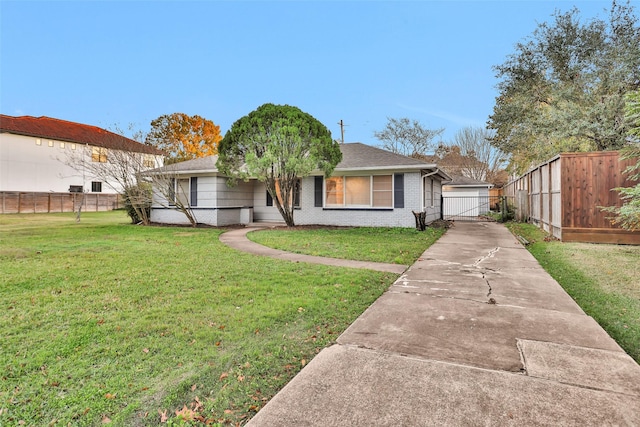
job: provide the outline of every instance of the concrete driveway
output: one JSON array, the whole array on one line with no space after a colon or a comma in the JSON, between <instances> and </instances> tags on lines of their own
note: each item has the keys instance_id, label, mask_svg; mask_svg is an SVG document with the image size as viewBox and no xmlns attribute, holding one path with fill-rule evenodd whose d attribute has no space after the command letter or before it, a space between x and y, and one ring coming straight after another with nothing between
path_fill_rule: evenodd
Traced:
<instances>
[{"instance_id":1,"label":"concrete driveway","mask_svg":"<svg viewBox=\"0 0 640 427\"><path fill-rule=\"evenodd\" d=\"M437 426L568 425L577 426L640 425L640 368L591 317L587 316L503 225L493 223L457 223L412 266L338 338L337 343L321 352L249 422L250 426Z\"/></svg>"}]
</instances>

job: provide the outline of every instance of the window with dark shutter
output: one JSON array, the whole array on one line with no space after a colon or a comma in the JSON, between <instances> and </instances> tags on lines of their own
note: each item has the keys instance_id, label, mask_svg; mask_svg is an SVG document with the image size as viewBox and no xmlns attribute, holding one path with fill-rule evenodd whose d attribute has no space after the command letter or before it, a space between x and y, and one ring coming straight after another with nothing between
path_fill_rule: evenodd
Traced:
<instances>
[{"instance_id":1,"label":"window with dark shutter","mask_svg":"<svg viewBox=\"0 0 640 427\"><path fill-rule=\"evenodd\" d=\"M404 208L404 174L394 174L394 208Z\"/></svg>"},{"instance_id":2,"label":"window with dark shutter","mask_svg":"<svg viewBox=\"0 0 640 427\"><path fill-rule=\"evenodd\" d=\"M266 192L266 206L270 206L269 207L273 206L273 199L271 195L267 190Z\"/></svg>"}]
</instances>

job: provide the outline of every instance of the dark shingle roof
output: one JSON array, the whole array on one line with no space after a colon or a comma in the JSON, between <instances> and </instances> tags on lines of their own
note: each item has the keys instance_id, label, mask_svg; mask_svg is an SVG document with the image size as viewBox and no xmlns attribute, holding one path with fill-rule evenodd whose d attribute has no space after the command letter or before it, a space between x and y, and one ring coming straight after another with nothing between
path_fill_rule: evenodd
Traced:
<instances>
[{"instance_id":1,"label":"dark shingle roof","mask_svg":"<svg viewBox=\"0 0 640 427\"><path fill-rule=\"evenodd\" d=\"M336 166L335 171L380 170L380 169L395 170L412 169L416 170L425 169L437 169L435 164L426 163L420 160L397 154L361 143L347 143L339 145L343 156L342 161ZM197 172L218 173L216 165L219 156L215 155L181 162L165 166L148 172L170 171L180 173ZM437 172L444 179L451 178L442 171Z\"/></svg>"},{"instance_id":2,"label":"dark shingle roof","mask_svg":"<svg viewBox=\"0 0 640 427\"><path fill-rule=\"evenodd\" d=\"M16 117L4 115L0 115L0 132L43 138L107 148L135 152L158 155L162 156L163 152L155 148L103 129L98 127L46 117L20 116Z\"/></svg>"},{"instance_id":3,"label":"dark shingle roof","mask_svg":"<svg viewBox=\"0 0 640 427\"><path fill-rule=\"evenodd\" d=\"M435 164L426 163L420 160L394 153L385 150L361 143L345 143L340 145L340 147L343 157L342 161L336 166L336 170L350 170L366 169L395 168L399 169L406 168L414 169L427 168L434 168Z\"/></svg>"},{"instance_id":4,"label":"dark shingle roof","mask_svg":"<svg viewBox=\"0 0 640 427\"><path fill-rule=\"evenodd\" d=\"M147 171L151 173L156 172L196 172L217 173L218 171L216 164L219 155L213 155L180 162L171 164L155 169Z\"/></svg>"},{"instance_id":5,"label":"dark shingle roof","mask_svg":"<svg viewBox=\"0 0 640 427\"><path fill-rule=\"evenodd\" d=\"M443 182L443 185L452 186L468 186L466 187L475 186L480 186L478 187L484 186L488 187L493 186L492 184L482 181L477 180L463 176L459 175L454 175L450 181Z\"/></svg>"}]
</instances>

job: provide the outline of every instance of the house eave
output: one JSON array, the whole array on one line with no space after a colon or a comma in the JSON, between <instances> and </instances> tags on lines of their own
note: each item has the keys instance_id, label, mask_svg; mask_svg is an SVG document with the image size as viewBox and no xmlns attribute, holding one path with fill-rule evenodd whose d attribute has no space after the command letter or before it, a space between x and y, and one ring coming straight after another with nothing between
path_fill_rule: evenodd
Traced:
<instances>
[{"instance_id":1,"label":"house eave","mask_svg":"<svg viewBox=\"0 0 640 427\"><path fill-rule=\"evenodd\" d=\"M424 164L420 165L402 165L380 166L353 167L347 168L338 168L334 169L334 173L337 172L349 172L372 171L418 171L426 169L435 169L438 167L434 164ZM316 172L321 173L320 170Z\"/></svg>"},{"instance_id":2,"label":"house eave","mask_svg":"<svg viewBox=\"0 0 640 427\"><path fill-rule=\"evenodd\" d=\"M493 188L494 186L493 184L481 185L457 185L443 184L443 188L447 187L456 188Z\"/></svg>"}]
</instances>

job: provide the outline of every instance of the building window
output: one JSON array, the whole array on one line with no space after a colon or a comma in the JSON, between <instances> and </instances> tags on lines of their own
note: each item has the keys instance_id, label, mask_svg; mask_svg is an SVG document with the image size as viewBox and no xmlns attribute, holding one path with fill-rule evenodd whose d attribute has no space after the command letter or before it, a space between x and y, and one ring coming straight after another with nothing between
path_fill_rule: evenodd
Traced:
<instances>
[{"instance_id":1,"label":"building window","mask_svg":"<svg viewBox=\"0 0 640 427\"><path fill-rule=\"evenodd\" d=\"M430 190L431 198L430 203L432 204L429 206L433 207L435 204L434 202L435 198L434 185L434 181L433 179L434 178L430 179Z\"/></svg>"},{"instance_id":2,"label":"building window","mask_svg":"<svg viewBox=\"0 0 640 427\"><path fill-rule=\"evenodd\" d=\"M102 192L102 182L92 182L91 185L91 192Z\"/></svg>"},{"instance_id":3,"label":"building window","mask_svg":"<svg viewBox=\"0 0 640 427\"><path fill-rule=\"evenodd\" d=\"M301 179L296 179L294 183L294 187L292 196L293 200L293 208L300 208L301 183ZM274 206L272 197L268 191L266 191L266 206L270 207ZM278 182L276 182L276 191L281 200L280 193L280 187Z\"/></svg>"},{"instance_id":4,"label":"building window","mask_svg":"<svg viewBox=\"0 0 640 427\"><path fill-rule=\"evenodd\" d=\"M325 180L326 185L325 190L326 197L325 202L325 207L383 207L388 208L393 207L393 180L392 175L374 175L372 176L358 176L332 177Z\"/></svg>"},{"instance_id":5,"label":"building window","mask_svg":"<svg viewBox=\"0 0 640 427\"><path fill-rule=\"evenodd\" d=\"M143 162L143 166L148 168L152 168L155 167L155 161L154 156L150 155L144 155Z\"/></svg>"},{"instance_id":6,"label":"building window","mask_svg":"<svg viewBox=\"0 0 640 427\"><path fill-rule=\"evenodd\" d=\"M107 162L107 149L102 147L92 147L92 162L96 162L105 163Z\"/></svg>"},{"instance_id":7,"label":"building window","mask_svg":"<svg viewBox=\"0 0 640 427\"><path fill-rule=\"evenodd\" d=\"M74 143L71 144L71 149L74 150L76 149L76 144Z\"/></svg>"},{"instance_id":8,"label":"building window","mask_svg":"<svg viewBox=\"0 0 640 427\"><path fill-rule=\"evenodd\" d=\"M325 180L326 196L326 200L325 205L328 207L340 206L344 206L344 177L332 177Z\"/></svg>"},{"instance_id":9,"label":"building window","mask_svg":"<svg viewBox=\"0 0 640 427\"><path fill-rule=\"evenodd\" d=\"M37 138L35 141L35 142L37 146L41 146L42 144L42 142L40 138Z\"/></svg>"},{"instance_id":10,"label":"building window","mask_svg":"<svg viewBox=\"0 0 640 427\"><path fill-rule=\"evenodd\" d=\"M82 193L83 191L83 186L81 185L70 185L69 190L70 193Z\"/></svg>"},{"instance_id":11,"label":"building window","mask_svg":"<svg viewBox=\"0 0 640 427\"><path fill-rule=\"evenodd\" d=\"M184 179L176 179L176 201L180 203L183 206L189 206L189 202L190 188L189 190L190 178Z\"/></svg>"},{"instance_id":12,"label":"building window","mask_svg":"<svg viewBox=\"0 0 640 427\"><path fill-rule=\"evenodd\" d=\"M63 149L65 148L65 144L64 142L60 142L60 148Z\"/></svg>"},{"instance_id":13,"label":"building window","mask_svg":"<svg viewBox=\"0 0 640 427\"><path fill-rule=\"evenodd\" d=\"M373 192L373 207L388 207L392 206L393 200L393 187L392 189L393 180L391 175L379 175L373 176L372 190Z\"/></svg>"},{"instance_id":14,"label":"building window","mask_svg":"<svg viewBox=\"0 0 640 427\"><path fill-rule=\"evenodd\" d=\"M48 142L48 146L51 147L55 146L54 145L54 141L53 140L49 140Z\"/></svg>"}]
</instances>

